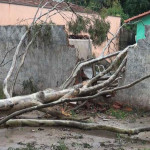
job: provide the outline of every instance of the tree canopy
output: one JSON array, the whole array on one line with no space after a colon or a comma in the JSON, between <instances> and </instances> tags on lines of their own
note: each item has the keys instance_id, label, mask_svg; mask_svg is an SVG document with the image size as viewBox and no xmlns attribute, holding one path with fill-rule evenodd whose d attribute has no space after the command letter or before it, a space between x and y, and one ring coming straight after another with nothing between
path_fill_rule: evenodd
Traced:
<instances>
[{"instance_id":1,"label":"tree canopy","mask_svg":"<svg viewBox=\"0 0 150 150\"><path fill-rule=\"evenodd\" d=\"M144 12L149 10L150 8L150 0L123 0L125 1L121 0L120 1L121 5L125 13L129 15L129 17L132 17Z\"/></svg>"},{"instance_id":2,"label":"tree canopy","mask_svg":"<svg viewBox=\"0 0 150 150\"><path fill-rule=\"evenodd\" d=\"M78 5L83 6L87 8L89 8L102 14L116 16L121 16L122 20L129 18L127 17L132 17L149 10L150 6L150 0L64 0L66 1L77 4Z\"/></svg>"}]
</instances>

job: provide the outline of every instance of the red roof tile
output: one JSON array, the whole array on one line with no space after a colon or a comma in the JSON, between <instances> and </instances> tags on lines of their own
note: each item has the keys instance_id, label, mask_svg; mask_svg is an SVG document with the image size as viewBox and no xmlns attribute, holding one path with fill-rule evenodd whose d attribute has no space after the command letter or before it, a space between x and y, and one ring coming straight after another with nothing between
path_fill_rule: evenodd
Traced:
<instances>
[{"instance_id":1,"label":"red roof tile","mask_svg":"<svg viewBox=\"0 0 150 150\"><path fill-rule=\"evenodd\" d=\"M37 7L39 4L41 0L0 0L0 2L12 4L22 5L31 6ZM87 10L83 7L70 3L69 4L69 5L73 11L78 12L85 13L86 11ZM43 5L45 2L49 2L46 6L46 8L51 8L57 4L58 2L51 0L44 0ZM68 7L67 3L64 2L60 3L57 7L57 9L61 9L59 10L66 9ZM69 8L68 9L69 11Z\"/></svg>"},{"instance_id":2,"label":"red roof tile","mask_svg":"<svg viewBox=\"0 0 150 150\"><path fill-rule=\"evenodd\" d=\"M148 11L143 13L128 19L123 22L127 23L136 19L138 19L145 16L150 14L150 10Z\"/></svg>"}]
</instances>

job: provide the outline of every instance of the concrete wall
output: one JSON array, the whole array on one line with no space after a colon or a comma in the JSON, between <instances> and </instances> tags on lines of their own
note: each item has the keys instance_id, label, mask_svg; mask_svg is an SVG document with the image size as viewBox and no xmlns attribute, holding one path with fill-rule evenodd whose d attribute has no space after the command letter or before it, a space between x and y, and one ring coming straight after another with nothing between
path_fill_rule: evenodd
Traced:
<instances>
[{"instance_id":1,"label":"concrete wall","mask_svg":"<svg viewBox=\"0 0 150 150\"><path fill-rule=\"evenodd\" d=\"M136 80L149 74L150 74L150 45L149 47L150 41L150 26L146 26L146 39L138 40L137 45L139 45L135 48L132 48L128 51L127 58L128 56L127 61L125 73L124 72L122 80L120 80L120 86L128 84ZM137 108L143 109L149 109L150 111L150 78L149 78L145 80L128 89L122 90L116 95L115 100L124 102Z\"/></svg>"},{"instance_id":2,"label":"concrete wall","mask_svg":"<svg viewBox=\"0 0 150 150\"><path fill-rule=\"evenodd\" d=\"M132 44L136 43L135 40L135 33L132 32L124 28L123 27L120 31L119 42L119 50L121 50L125 49L128 45L132 45Z\"/></svg>"},{"instance_id":3,"label":"concrete wall","mask_svg":"<svg viewBox=\"0 0 150 150\"><path fill-rule=\"evenodd\" d=\"M15 25L17 24L28 25L31 23L34 16L36 12L37 8L35 7L19 5L3 3L0 3L0 12L1 10L0 17L0 25ZM75 20L76 19L76 15L71 12L67 11L62 11L59 13L58 14L55 10L51 12L51 18L47 21L51 21L53 22L57 25L64 25L66 28L68 21L70 21L71 19ZM119 17L108 16L106 20L110 23L110 32L108 35L108 39L110 39L114 36L113 35L111 35L116 33L120 26L121 20L121 18ZM107 42L108 41L104 41L100 46L94 47L92 44L92 52L96 57L100 56L101 53ZM118 50L119 44L119 38L115 39L114 39L112 44L110 46L110 52ZM82 16L88 17L89 18L96 17L96 15L90 14L78 13ZM47 12L47 9L43 9L43 13ZM43 20L47 19L44 17L40 19ZM81 33L84 35L85 35L85 33ZM114 45L115 43L115 47Z\"/></svg>"},{"instance_id":4,"label":"concrete wall","mask_svg":"<svg viewBox=\"0 0 150 150\"><path fill-rule=\"evenodd\" d=\"M69 43L70 45L74 45L74 46L77 50L77 55L79 59L82 59L87 60L87 59L92 57L92 41L87 39L88 40L80 39L69 39Z\"/></svg>"},{"instance_id":5,"label":"concrete wall","mask_svg":"<svg viewBox=\"0 0 150 150\"><path fill-rule=\"evenodd\" d=\"M57 87L61 85L67 78L69 76L77 61L76 53L76 49L68 46L68 41L67 36L65 31L64 33L64 26L50 26L49 31L50 34L46 37L44 37L45 34L40 34L36 39L30 48L23 67L22 68L18 77L17 84L16 88L17 92L22 92L23 82L24 81L29 81L29 79L31 79L35 87L41 90L50 87ZM8 54L5 59L3 63L0 66L0 80L1 84L6 75L11 64L12 57L15 51L15 47L13 50L12 48L17 45L21 37L26 30L28 28L25 26L0 26L0 62L2 61L6 53L11 49L12 49ZM27 45L27 41L29 41L30 35L28 35L28 36L25 40L20 51L19 55L21 55ZM44 26L41 32L42 33L46 30ZM11 78L11 83L13 80L13 78ZM20 61L19 57L17 61Z\"/></svg>"}]
</instances>

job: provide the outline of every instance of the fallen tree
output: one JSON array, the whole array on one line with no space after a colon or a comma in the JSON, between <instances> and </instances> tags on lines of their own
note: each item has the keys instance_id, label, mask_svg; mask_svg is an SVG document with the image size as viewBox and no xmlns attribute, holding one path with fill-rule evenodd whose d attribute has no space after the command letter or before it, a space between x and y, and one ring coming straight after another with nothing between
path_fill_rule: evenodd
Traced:
<instances>
[{"instance_id":1,"label":"fallen tree","mask_svg":"<svg viewBox=\"0 0 150 150\"><path fill-rule=\"evenodd\" d=\"M94 78L90 80L86 83L86 82L81 83L81 84L74 87L62 90L56 91L51 89L47 89L43 91L43 92L45 96L44 98L39 98L41 97L40 92L29 95L23 96L18 96L6 99L1 100L0 103L0 110L10 110L10 109L15 111L21 109L31 106L36 105L36 102L39 101L43 103L45 103L57 100L63 96L69 93L69 92L73 92L73 90L79 88L83 89L81 93L80 91L80 95L81 95L86 92L84 91L88 89L86 88L82 88L83 86L90 84L95 80L95 78L99 76L99 75ZM117 52L113 54L112 54L100 59L100 60L98 61L103 60L116 55L119 53ZM114 62L114 65L118 62L120 58L124 53L123 51L120 56L120 53L118 57ZM106 71L101 74L101 77L105 75L107 73ZM93 63L97 62L95 61L95 59ZM91 61L88 62L91 63ZM80 71L80 70L81 69L77 70ZM111 81L106 81L109 82ZM125 51L127 51L126 49Z\"/></svg>"},{"instance_id":2,"label":"fallen tree","mask_svg":"<svg viewBox=\"0 0 150 150\"><path fill-rule=\"evenodd\" d=\"M39 17L37 17L38 11L41 9L38 9L31 25L22 37L16 49L14 56L12 60L12 64L4 81L3 88L4 93L7 99L0 99L0 108L1 114L4 114L0 121L0 126L25 126L23 125L32 126L52 126L52 125L56 126L60 125L79 128L84 129L102 129L120 133L127 134L137 134L145 131L149 131L149 128L135 129L122 129L115 127L99 125L100 124L91 124L72 121L52 120L22 120L12 119L19 115L36 110L38 110L57 118L62 119L73 119L69 116L67 116L60 111L54 111L49 108L60 104L64 104L72 102L84 102L83 106L87 100L88 101L97 98L102 95L111 95L119 90L131 87L145 79L150 78L150 74L144 77L127 85L118 88L118 80L120 79L126 65L128 49L132 47L136 47L136 44L129 46L122 51L118 51L108 55L104 56L104 53L110 44L117 35L117 34L110 40L106 46L103 51L103 55L97 58L95 58L85 61L80 62L76 65L68 79L64 83L58 90L49 89L28 95L11 97L14 89L14 88L20 69L23 65L30 46L32 44L33 40L37 34L37 32L35 33L26 48L23 55L22 55L20 64L16 74L15 79L10 91L8 91L8 82L14 70L17 59L18 54L23 41L29 31L33 31L32 30L37 21L39 21L41 17L46 16L46 18L50 18L49 13L55 9L63 2L60 2L53 7L53 8L48 10L48 12L43 14L41 12ZM77 85L71 86L71 82L72 84L83 67L88 66L94 65L101 62L101 61L106 59L113 57L113 61L107 69L103 71L98 73L96 76ZM39 6L43 9L47 5L46 4ZM120 28L117 33L119 33ZM109 76L104 77L109 74Z\"/></svg>"},{"instance_id":3,"label":"fallen tree","mask_svg":"<svg viewBox=\"0 0 150 150\"><path fill-rule=\"evenodd\" d=\"M20 110L21 111L17 111L11 114L4 118L5 119L0 120L0 125L4 124L5 123L10 119L22 114L33 111L34 110L39 110L45 108L54 106L60 104L67 102L71 102L84 101L93 100L91 99L98 98L100 96L104 94L112 94L112 93L117 91L120 90L125 89L131 87L140 82L150 77L150 75L148 75L135 81L127 85L120 87L116 87L116 88L103 91L100 92L96 94L91 96L81 97L71 98L67 97L63 98L65 99L61 98L59 100L46 104L42 104L35 106ZM77 91L74 91L74 93L79 93L79 90L75 90ZM53 114L56 115L56 113Z\"/></svg>"}]
</instances>

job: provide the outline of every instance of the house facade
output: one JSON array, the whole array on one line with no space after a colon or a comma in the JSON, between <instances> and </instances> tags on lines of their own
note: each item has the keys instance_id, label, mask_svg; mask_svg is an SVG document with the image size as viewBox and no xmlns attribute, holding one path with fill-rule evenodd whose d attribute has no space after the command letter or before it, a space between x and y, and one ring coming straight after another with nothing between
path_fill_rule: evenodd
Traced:
<instances>
[{"instance_id":1,"label":"house facade","mask_svg":"<svg viewBox=\"0 0 150 150\"><path fill-rule=\"evenodd\" d=\"M150 25L150 11L146 11L148 12L145 12L136 16L133 17L126 20L125 19L125 23L134 22L138 23L137 24L136 35L136 42L141 39L145 39L145 25Z\"/></svg>"}]
</instances>

